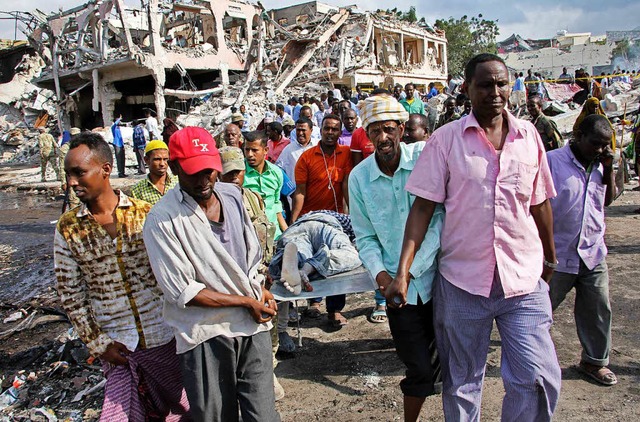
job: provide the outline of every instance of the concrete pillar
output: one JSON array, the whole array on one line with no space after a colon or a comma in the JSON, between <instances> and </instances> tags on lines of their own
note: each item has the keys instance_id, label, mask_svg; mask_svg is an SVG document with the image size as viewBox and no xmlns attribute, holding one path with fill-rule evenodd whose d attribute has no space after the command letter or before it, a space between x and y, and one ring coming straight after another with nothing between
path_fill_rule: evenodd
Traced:
<instances>
[{"instance_id":1,"label":"concrete pillar","mask_svg":"<svg viewBox=\"0 0 640 422\"><path fill-rule=\"evenodd\" d=\"M165 111L166 105L164 93L164 88L166 80L166 73L164 67L160 66L159 68L154 69L154 73L153 76L155 81L154 100L155 105L156 109L156 117L160 126L165 117Z\"/></svg>"},{"instance_id":2,"label":"concrete pillar","mask_svg":"<svg viewBox=\"0 0 640 422\"><path fill-rule=\"evenodd\" d=\"M150 46L152 54L159 56L163 51L159 32L160 28L157 17L158 17L158 0L150 0L148 7L149 33L150 31Z\"/></svg>"}]
</instances>

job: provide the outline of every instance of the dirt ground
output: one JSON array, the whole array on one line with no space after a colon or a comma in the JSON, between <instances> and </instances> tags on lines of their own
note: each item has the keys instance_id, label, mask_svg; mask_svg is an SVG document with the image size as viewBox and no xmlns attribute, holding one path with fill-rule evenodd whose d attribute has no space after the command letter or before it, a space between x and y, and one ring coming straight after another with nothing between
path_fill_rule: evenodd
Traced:
<instances>
[{"instance_id":1,"label":"dirt ground","mask_svg":"<svg viewBox=\"0 0 640 422\"><path fill-rule=\"evenodd\" d=\"M387 324L369 324L367 317L373 304L373 292L348 296L346 309L349 325L338 331L329 330L326 316L316 320L302 320L303 347L291 356L281 356L276 372L287 396L276 404L283 421L320 420L363 421L367 420L386 421L402 420L402 397L398 384L403 375L403 366L396 357ZM640 292L636 284L640 281L640 216L631 212L640 206L640 192L627 191L607 211L607 242L609 247L610 291L613 313L613 345L610 368L618 375L619 383L613 387L602 387L586 379L574 369L581 355L572 314L573 292L556 312L552 332L563 374L562 392L556 415L558 421L640 421L640 333L637 322L640 318ZM38 184L38 169L32 166L0 168L0 315L3 319L18 308L41 309L44 314L54 314L59 305L53 289L52 241L55 221L60 213L61 198L55 191L56 183ZM67 416L71 420L94 419L100 410L101 392L72 404L71 397L78 391L100 381L97 365L77 364L65 371L51 371L50 364L58 358L50 352L65 354L58 337L68 332L69 323L58 321L5 337L1 334L18 323L0 324L0 377L12 379L18 370L34 371L39 378L30 384L29 397L22 397L26 407L15 409L12 418L20 420L46 420L33 410L43 406L53 410L61 420ZM500 377L500 338L494 329L488 359L482 409L483 420L498 420L504 391ZM421 420L443 421L440 396L427 398ZM114 184L131 184L136 181L115 179ZM291 327L290 334L295 337L297 331Z\"/></svg>"}]
</instances>

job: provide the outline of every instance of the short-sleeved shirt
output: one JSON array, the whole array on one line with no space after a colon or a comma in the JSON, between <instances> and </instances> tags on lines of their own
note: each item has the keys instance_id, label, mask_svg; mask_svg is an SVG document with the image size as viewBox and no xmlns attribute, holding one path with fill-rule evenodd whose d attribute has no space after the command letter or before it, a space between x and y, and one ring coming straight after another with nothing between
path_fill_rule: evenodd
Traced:
<instances>
[{"instance_id":1,"label":"short-sleeved shirt","mask_svg":"<svg viewBox=\"0 0 640 422\"><path fill-rule=\"evenodd\" d=\"M603 168L602 163L594 163L589 171L576 159L569 145L562 148L549 152L547 156L553 179L558 195L550 201L552 206L554 221L554 236L558 266L557 271L574 274L578 274L581 259L590 271L603 261L607 254L607 248L605 242L605 205L606 187L604 183Z\"/></svg>"},{"instance_id":2,"label":"short-sleeved shirt","mask_svg":"<svg viewBox=\"0 0 640 422\"><path fill-rule=\"evenodd\" d=\"M373 144L369 139L364 128L363 127L356 129L353 133L350 147L352 152L361 152L364 159L371 155L375 152L375 148Z\"/></svg>"},{"instance_id":3,"label":"short-sleeved shirt","mask_svg":"<svg viewBox=\"0 0 640 422\"><path fill-rule=\"evenodd\" d=\"M280 195L284 182L282 169L275 165L265 161L265 165L262 173L258 173L258 171L246 164L246 169L243 187L247 188L261 195L265 205L265 212L269 221L277 226L275 236L277 239L281 234L277 216L283 211L282 205L280 201Z\"/></svg>"},{"instance_id":4,"label":"short-sleeved shirt","mask_svg":"<svg viewBox=\"0 0 640 422\"><path fill-rule=\"evenodd\" d=\"M138 182L131 190L131 196L137 199L144 200L154 206L164 195L167 191L175 187L178 182L178 177L167 174L165 182L165 187L163 192L160 192L156 186L151 181L148 176L144 179Z\"/></svg>"},{"instance_id":5,"label":"short-sleeved shirt","mask_svg":"<svg viewBox=\"0 0 640 422\"><path fill-rule=\"evenodd\" d=\"M423 151L406 185L407 190L417 196L439 203L444 203L446 218L441 239L440 273L455 286L475 295L489 297L496 267L500 277L505 297L512 297L530 293L535 289L543 267L543 249L535 222L530 212L531 206L540 204L556 195L544 148L538 132L531 123L517 119L504 110L504 117L508 119L509 132L499 155L472 113L435 131Z\"/></svg>"},{"instance_id":6,"label":"short-sleeved shirt","mask_svg":"<svg viewBox=\"0 0 640 422\"><path fill-rule=\"evenodd\" d=\"M300 215L317 210L332 210L343 213L343 197L342 183L349 174L353 166L349 147L337 145L333 154L329 156L324 155L319 144L303 153L297 163L295 169L296 184L306 184L306 193L302 210Z\"/></svg>"},{"instance_id":7,"label":"short-sleeved shirt","mask_svg":"<svg viewBox=\"0 0 640 422\"><path fill-rule=\"evenodd\" d=\"M410 101L406 99L401 99L399 102L405 109L408 113L413 114L419 114L426 115L425 111L424 104L420 98L414 96L414 98Z\"/></svg>"},{"instance_id":8,"label":"short-sleeved shirt","mask_svg":"<svg viewBox=\"0 0 640 422\"><path fill-rule=\"evenodd\" d=\"M546 116L541 113L533 122L540 135L546 150L549 151L556 149L562 145L562 138L559 133L557 129L550 119Z\"/></svg>"},{"instance_id":9,"label":"short-sleeved shirt","mask_svg":"<svg viewBox=\"0 0 640 422\"><path fill-rule=\"evenodd\" d=\"M272 140L267 141L268 151L267 160L272 163L275 163L284 149L291 141L287 138L283 136L280 140L276 142Z\"/></svg>"},{"instance_id":10,"label":"short-sleeved shirt","mask_svg":"<svg viewBox=\"0 0 640 422\"><path fill-rule=\"evenodd\" d=\"M338 140L338 144L341 145L350 146L352 141L352 137L353 133L348 131L345 127L345 129L343 129L340 136Z\"/></svg>"}]
</instances>

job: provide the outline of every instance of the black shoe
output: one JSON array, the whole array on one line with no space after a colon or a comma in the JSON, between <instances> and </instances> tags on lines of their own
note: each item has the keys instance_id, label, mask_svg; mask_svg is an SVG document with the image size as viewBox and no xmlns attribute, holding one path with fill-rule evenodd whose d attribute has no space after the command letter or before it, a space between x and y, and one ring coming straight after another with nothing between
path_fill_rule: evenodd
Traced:
<instances>
[{"instance_id":1,"label":"black shoe","mask_svg":"<svg viewBox=\"0 0 640 422\"><path fill-rule=\"evenodd\" d=\"M129 176L125 174L124 174L120 175L119 174L119 178L125 178Z\"/></svg>"}]
</instances>

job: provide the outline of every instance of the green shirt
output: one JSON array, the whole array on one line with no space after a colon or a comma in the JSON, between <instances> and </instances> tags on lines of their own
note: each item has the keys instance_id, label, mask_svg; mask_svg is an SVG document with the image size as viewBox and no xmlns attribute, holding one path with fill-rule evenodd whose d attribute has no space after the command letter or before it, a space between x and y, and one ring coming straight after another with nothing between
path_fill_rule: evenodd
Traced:
<instances>
[{"instance_id":1,"label":"green shirt","mask_svg":"<svg viewBox=\"0 0 640 422\"><path fill-rule=\"evenodd\" d=\"M154 205L161 199L166 192L176 186L178 182L178 178L167 174L164 192L160 192L156 186L151 181L148 176L144 179L138 182L131 190L131 196L137 199L140 199Z\"/></svg>"},{"instance_id":2,"label":"green shirt","mask_svg":"<svg viewBox=\"0 0 640 422\"><path fill-rule=\"evenodd\" d=\"M284 181L282 170L273 164L265 161L264 166L263 173L261 174L246 163L246 171L243 186L261 195L265 205L265 212L268 220L276 226L275 239L279 238L282 233L278 222L277 215L283 211L282 205L280 201L280 193L282 189Z\"/></svg>"},{"instance_id":3,"label":"green shirt","mask_svg":"<svg viewBox=\"0 0 640 422\"><path fill-rule=\"evenodd\" d=\"M414 96L414 101L410 103L405 99L401 99L399 102L405 109L408 113L413 114L419 114L426 115L424 104L420 99Z\"/></svg>"}]
</instances>

